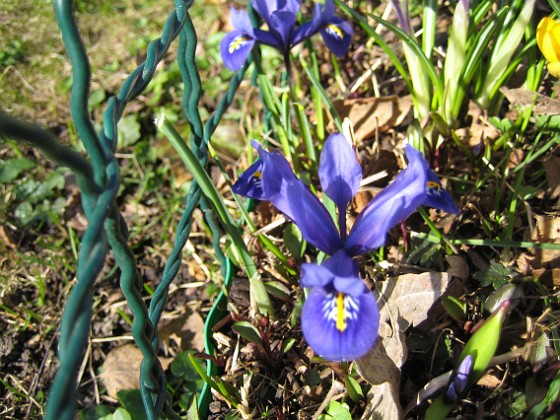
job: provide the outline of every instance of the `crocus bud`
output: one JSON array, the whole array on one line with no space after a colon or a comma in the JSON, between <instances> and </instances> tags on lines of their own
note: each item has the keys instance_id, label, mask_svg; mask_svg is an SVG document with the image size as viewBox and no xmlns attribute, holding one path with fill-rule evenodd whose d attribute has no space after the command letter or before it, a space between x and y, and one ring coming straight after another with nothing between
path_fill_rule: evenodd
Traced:
<instances>
[{"instance_id":1,"label":"crocus bud","mask_svg":"<svg viewBox=\"0 0 560 420\"><path fill-rule=\"evenodd\" d=\"M556 77L560 77L560 22L557 21L548 17L544 17L540 22L537 28L537 45L548 62L547 68L552 75Z\"/></svg>"}]
</instances>

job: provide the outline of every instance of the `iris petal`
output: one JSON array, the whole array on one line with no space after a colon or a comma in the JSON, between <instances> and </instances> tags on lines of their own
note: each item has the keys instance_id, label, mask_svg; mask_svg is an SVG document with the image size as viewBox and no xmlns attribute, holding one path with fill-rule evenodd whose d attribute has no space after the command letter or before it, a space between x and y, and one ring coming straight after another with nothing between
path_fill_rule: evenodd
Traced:
<instances>
[{"instance_id":1,"label":"iris petal","mask_svg":"<svg viewBox=\"0 0 560 420\"><path fill-rule=\"evenodd\" d=\"M362 177L362 171L351 145L344 135L338 133L329 136L325 143L321 154L319 168L319 176L323 190L337 205L339 213L345 216L347 207L351 199L358 191Z\"/></svg>"},{"instance_id":2,"label":"iris petal","mask_svg":"<svg viewBox=\"0 0 560 420\"><path fill-rule=\"evenodd\" d=\"M351 296L332 288L314 287L309 294L303 306L301 318L303 333L306 340L316 353L327 359L337 361L356 359L366 354L374 345L378 335L379 315L375 299L372 293L368 290L356 297ZM357 277L355 281L362 282Z\"/></svg>"},{"instance_id":3,"label":"iris petal","mask_svg":"<svg viewBox=\"0 0 560 420\"><path fill-rule=\"evenodd\" d=\"M238 179L232 187L232 191L237 194L250 198L261 200L265 200L262 184L262 173L263 161L259 160L251 165Z\"/></svg>"},{"instance_id":4,"label":"iris petal","mask_svg":"<svg viewBox=\"0 0 560 420\"><path fill-rule=\"evenodd\" d=\"M344 56L347 52L351 43L353 32L351 25L347 22L335 16L325 25L324 25L320 32L327 47L338 57Z\"/></svg>"},{"instance_id":5,"label":"iris petal","mask_svg":"<svg viewBox=\"0 0 560 420\"><path fill-rule=\"evenodd\" d=\"M427 199L421 204L431 207L446 211L446 212L458 214L459 210L454 203L449 193L445 190L436 174L430 169L428 170L427 193Z\"/></svg>"},{"instance_id":6,"label":"iris petal","mask_svg":"<svg viewBox=\"0 0 560 420\"><path fill-rule=\"evenodd\" d=\"M286 201L289 206L289 212L283 212L290 217L299 228L302 233L303 238L320 250L330 255L343 248L343 244L335 225L330 215L324 206L319 200L300 180L289 182L287 190ZM277 204L273 202L278 208Z\"/></svg>"},{"instance_id":7,"label":"iris petal","mask_svg":"<svg viewBox=\"0 0 560 420\"><path fill-rule=\"evenodd\" d=\"M294 13L287 11L277 11L271 15L268 23L270 31L276 35L276 36L281 42L282 47L280 52L286 53L290 50L292 41L292 36L296 20L296 16Z\"/></svg>"},{"instance_id":8,"label":"iris petal","mask_svg":"<svg viewBox=\"0 0 560 420\"><path fill-rule=\"evenodd\" d=\"M349 234L345 249L351 255L359 255L380 247L384 244L388 230L414 212L426 199L427 195L426 191L428 164L419 152L407 145L406 152L409 162L407 168L400 172L392 183L380 193L365 207L356 220Z\"/></svg>"},{"instance_id":9,"label":"iris petal","mask_svg":"<svg viewBox=\"0 0 560 420\"><path fill-rule=\"evenodd\" d=\"M220 43L220 52L225 66L232 71L237 71L244 64L254 45L255 39L250 35L243 31L235 30L224 36Z\"/></svg>"},{"instance_id":10,"label":"iris petal","mask_svg":"<svg viewBox=\"0 0 560 420\"><path fill-rule=\"evenodd\" d=\"M247 12L243 10L238 10L231 6L230 11L230 18L233 26L236 30L244 32L248 34L248 35L252 35L253 28L252 23Z\"/></svg>"}]
</instances>

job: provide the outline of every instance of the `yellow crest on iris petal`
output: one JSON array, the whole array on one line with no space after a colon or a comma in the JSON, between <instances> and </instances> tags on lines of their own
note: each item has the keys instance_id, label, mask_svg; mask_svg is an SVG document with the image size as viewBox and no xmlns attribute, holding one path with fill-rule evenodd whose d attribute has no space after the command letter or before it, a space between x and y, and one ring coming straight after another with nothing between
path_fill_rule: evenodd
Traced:
<instances>
[{"instance_id":1,"label":"yellow crest on iris petal","mask_svg":"<svg viewBox=\"0 0 560 420\"><path fill-rule=\"evenodd\" d=\"M539 48L546 59L549 62L548 69L551 74L556 77L560 77L560 22L545 16L540 22L537 28L537 43Z\"/></svg>"}]
</instances>

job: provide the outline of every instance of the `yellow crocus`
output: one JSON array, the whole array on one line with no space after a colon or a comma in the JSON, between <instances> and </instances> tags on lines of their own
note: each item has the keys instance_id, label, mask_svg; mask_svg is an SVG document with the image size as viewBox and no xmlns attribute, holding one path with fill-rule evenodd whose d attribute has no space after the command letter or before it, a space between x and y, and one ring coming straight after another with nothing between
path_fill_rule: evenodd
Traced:
<instances>
[{"instance_id":1,"label":"yellow crocus","mask_svg":"<svg viewBox=\"0 0 560 420\"><path fill-rule=\"evenodd\" d=\"M545 16L540 22L537 28L537 45L548 62L547 68L552 75L560 79L560 22Z\"/></svg>"}]
</instances>

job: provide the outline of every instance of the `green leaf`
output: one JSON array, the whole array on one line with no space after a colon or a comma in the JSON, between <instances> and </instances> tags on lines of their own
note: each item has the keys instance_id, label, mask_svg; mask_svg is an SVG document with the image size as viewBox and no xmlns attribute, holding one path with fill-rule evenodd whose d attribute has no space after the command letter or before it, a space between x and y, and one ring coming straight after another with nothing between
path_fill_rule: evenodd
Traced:
<instances>
[{"instance_id":1,"label":"green leaf","mask_svg":"<svg viewBox=\"0 0 560 420\"><path fill-rule=\"evenodd\" d=\"M126 409L122 408L117 408L114 413L105 416L100 418L99 420L132 420L132 416L128 413Z\"/></svg>"},{"instance_id":2,"label":"green leaf","mask_svg":"<svg viewBox=\"0 0 560 420\"><path fill-rule=\"evenodd\" d=\"M349 407L347 404L336 401L330 401L327 409L326 414L319 416L319 420L329 420L333 419L338 420L352 420L352 417L349 411Z\"/></svg>"},{"instance_id":3,"label":"green leaf","mask_svg":"<svg viewBox=\"0 0 560 420\"><path fill-rule=\"evenodd\" d=\"M147 419L147 417L142 398L140 390L122 390L117 392L117 398L120 403L125 410L129 413L132 419L137 420L142 420Z\"/></svg>"},{"instance_id":4,"label":"green leaf","mask_svg":"<svg viewBox=\"0 0 560 420\"><path fill-rule=\"evenodd\" d=\"M232 328L234 332L235 332L245 339L250 342L260 344L258 345L264 346L258 330L255 326L246 321L238 321L233 324Z\"/></svg>"},{"instance_id":5,"label":"green leaf","mask_svg":"<svg viewBox=\"0 0 560 420\"><path fill-rule=\"evenodd\" d=\"M80 411L78 416L80 420L97 420L107 416L108 415L112 415L113 408L105 405L100 405L93 407L89 407Z\"/></svg>"},{"instance_id":6,"label":"green leaf","mask_svg":"<svg viewBox=\"0 0 560 420\"><path fill-rule=\"evenodd\" d=\"M278 281L271 281L265 283L265 287L268 293L279 298L280 299L286 301L290 301L290 291L285 285Z\"/></svg>"},{"instance_id":7,"label":"green leaf","mask_svg":"<svg viewBox=\"0 0 560 420\"><path fill-rule=\"evenodd\" d=\"M353 377L347 376L345 379L345 385L348 392L348 394L353 401L357 402L364 399L364 395L362 389L360 385Z\"/></svg>"},{"instance_id":8,"label":"green leaf","mask_svg":"<svg viewBox=\"0 0 560 420\"><path fill-rule=\"evenodd\" d=\"M13 214L20 224L26 225L30 222L33 217L33 208L32 204L27 201L24 201L17 206Z\"/></svg>"},{"instance_id":9,"label":"green leaf","mask_svg":"<svg viewBox=\"0 0 560 420\"><path fill-rule=\"evenodd\" d=\"M136 115L132 114L122 118L118 124L118 143L119 147L126 147L134 145L141 137L140 130L140 124L138 123Z\"/></svg>"},{"instance_id":10,"label":"green leaf","mask_svg":"<svg viewBox=\"0 0 560 420\"><path fill-rule=\"evenodd\" d=\"M200 414L198 408L198 400L196 396L197 395L193 395L191 404L190 405L187 411L186 420L199 420L200 418Z\"/></svg>"},{"instance_id":11,"label":"green leaf","mask_svg":"<svg viewBox=\"0 0 560 420\"><path fill-rule=\"evenodd\" d=\"M0 163L0 184L4 184L9 182L17 178L21 172L31 169L35 167L35 162L25 158L12 158L3 163Z\"/></svg>"},{"instance_id":12,"label":"green leaf","mask_svg":"<svg viewBox=\"0 0 560 420\"><path fill-rule=\"evenodd\" d=\"M88 108L90 111L94 108L101 104L106 98L106 94L104 90L102 89L98 89L93 91L92 91L88 99Z\"/></svg>"},{"instance_id":13,"label":"green leaf","mask_svg":"<svg viewBox=\"0 0 560 420\"><path fill-rule=\"evenodd\" d=\"M194 368L188 356L193 352L191 351L185 351L177 355L173 361L170 366L170 371L174 377L181 378L185 381L194 383L199 382L200 387L202 386L202 382L200 377L197 372ZM197 361L196 362L202 367L203 365Z\"/></svg>"},{"instance_id":14,"label":"green leaf","mask_svg":"<svg viewBox=\"0 0 560 420\"><path fill-rule=\"evenodd\" d=\"M482 286L487 286L492 285L496 289L497 289L508 283L512 277L513 271L505 267L499 263L492 263L488 269L479 271L472 276L480 281Z\"/></svg>"},{"instance_id":15,"label":"green leaf","mask_svg":"<svg viewBox=\"0 0 560 420\"><path fill-rule=\"evenodd\" d=\"M466 313L466 304L458 299L452 296L442 296L441 301L444 308L453 319L459 322L464 322Z\"/></svg>"},{"instance_id":16,"label":"green leaf","mask_svg":"<svg viewBox=\"0 0 560 420\"><path fill-rule=\"evenodd\" d=\"M299 229L294 223L289 223L283 233L284 243L292 255L298 263L300 262L305 250L305 242Z\"/></svg>"}]
</instances>

